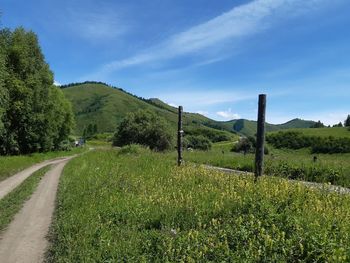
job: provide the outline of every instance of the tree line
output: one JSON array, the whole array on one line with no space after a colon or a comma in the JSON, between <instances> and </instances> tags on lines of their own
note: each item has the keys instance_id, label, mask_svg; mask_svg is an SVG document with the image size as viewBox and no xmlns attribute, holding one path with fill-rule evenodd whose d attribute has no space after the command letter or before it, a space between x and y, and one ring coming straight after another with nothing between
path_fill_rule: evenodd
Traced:
<instances>
[{"instance_id":1,"label":"tree line","mask_svg":"<svg viewBox=\"0 0 350 263\"><path fill-rule=\"evenodd\" d=\"M11 154L26 154L36 152L44 152L54 150L59 150L66 142L74 125L74 117L70 103L64 96L61 90L57 87L53 85L54 79L53 73L46 62L35 33L31 31L27 31L23 28L18 28L12 31L8 29L0 29L0 154L4 155Z\"/></svg>"}]
</instances>

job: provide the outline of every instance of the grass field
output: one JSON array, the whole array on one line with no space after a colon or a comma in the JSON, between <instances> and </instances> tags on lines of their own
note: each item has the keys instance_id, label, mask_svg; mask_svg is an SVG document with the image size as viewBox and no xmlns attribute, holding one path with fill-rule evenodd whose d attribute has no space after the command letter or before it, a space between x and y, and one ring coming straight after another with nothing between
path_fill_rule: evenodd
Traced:
<instances>
[{"instance_id":1,"label":"grass field","mask_svg":"<svg viewBox=\"0 0 350 263\"><path fill-rule=\"evenodd\" d=\"M29 198L36 188L41 179L44 175L49 169L51 167L44 167L36 172L28 178L0 201L0 232L10 223L15 215L22 207L25 201Z\"/></svg>"},{"instance_id":2,"label":"grass field","mask_svg":"<svg viewBox=\"0 0 350 263\"><path fill-rule=\"evenodd\" d=\"M65 156L81 153L87 150L86 148L74 148L73 150L69 151L52 152L44 153L37 153L28 155L10 156L0 156L0 164L1 162L0 171L0 181L1 181L14 174L36 163L55 158Z\"/></svg>"},{"instance_id":3,"label":"grass field","mask_svg":"<svg viewBox=\"0 0 350 263\"><path fill-rule=\"evenodd\" d=\"M265 156L265 173L269 175L285 177L285 178L324 183L330 183L341 186L350 187L350 154L317 154L317 162L312 161L315 155L311 155L307 149L293 150L282 149L284 150L275 149L270 146L270 154ZM212 151L206 152L199 151L189 152L184 152L184 157L185 161L204 164L245 171L252 172L254 168L254 154L247 154L246 156L241 153L237 153L229 152L233 144L231 143L214 144Z\"/></svg>"},{"instance_id":4,"label":"grass field","mask_svg":"<svg viewBox=\"0 0 350 263\"><path fill-rule=\"evenodd\" d=\"M331 128L322 128L294 129L288 129L288 131L292 131L301 132L305 135L310 136L314 136L327 137L331 136L336 137L350 137L350 132L347 127L335 127Z\"/></svg>"},{"instance_id":5,"label":"grass field","mask_svg":"<svg viewBox=\"0 0 350 263\"><path fill-rule=\"evenodd\" d=\"M297 183L290 183L284 179L273 177L263 177L255 184L250 176L234 176L189 165L178 168L173 155L123 149L90 152L73 160L67 165L60 183L55 220L53 224L51 239L53 243L48 258L50 262L253 262L348 262L350 258L350 197L309 188Z\"/></svg>"}]
</instances>

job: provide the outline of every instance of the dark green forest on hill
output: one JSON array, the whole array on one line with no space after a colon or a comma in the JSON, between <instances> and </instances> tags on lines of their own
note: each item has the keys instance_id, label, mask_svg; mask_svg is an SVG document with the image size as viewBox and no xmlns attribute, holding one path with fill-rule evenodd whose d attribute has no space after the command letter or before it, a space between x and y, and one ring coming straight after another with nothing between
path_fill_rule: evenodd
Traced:
<instances>
[{"instance_id":1,"label":"dark green forest on hill","mask_svg":"<svg viewBox=\"0 0 350 263\"><path fill-rule=\"evenodd\" d=\"M43 152L61 149L68 139L74 125L74 116L72 112L71 105L60 89L53 85L53 74L45 60L38 42L36 34L31 31L27 31L22 28L18 28L13 31L6 29L0 29L0 154L24 154L36 152Z\"/></svg>"}]
</instances>

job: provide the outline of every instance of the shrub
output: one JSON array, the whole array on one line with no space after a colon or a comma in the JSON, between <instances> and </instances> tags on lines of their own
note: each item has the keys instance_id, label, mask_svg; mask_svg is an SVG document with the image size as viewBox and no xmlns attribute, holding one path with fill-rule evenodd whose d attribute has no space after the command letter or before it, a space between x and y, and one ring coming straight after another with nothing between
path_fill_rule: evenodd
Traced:
<instances>
[{"instance_id":1,"label":"shrub","mask_svg":"<svg viewBox=\"0 0 350 263\"><path fill-rule=\"evenodd\" d=\"M136 144L130 144L132 145L127 145L122 147L119 151L118 154L122 155L139 154L144 153L150 150L146 147L142 145Z\"/></svg>"},{"instance_id":2,"label":"shrub","mask_svg":"<svg viewBox=\"0 0 350 263\"><path fill-rule=\"evenodd\" d=\"M207 151L211 149L212 145L211 141L207 138L201 135L196 136L192 136L186 136L186 141L187 147L193 148L194 149Z\"/></svg>"},{"instance_id":3,"label":"shrub","mask_svg":"<svg viewBox=\"0 0 350 263\"><path fill-rule=\"evenodd\" d=\"M166 120L149 111L144 111L140 110L135 113L130 113L123 119L116 132L113 139L113 146L122 146L132 144L138 144L150 147L150 149L158 151L162 151L170 149L173 147L173 138L171 130Z\"/></svg>"}]
</instances>

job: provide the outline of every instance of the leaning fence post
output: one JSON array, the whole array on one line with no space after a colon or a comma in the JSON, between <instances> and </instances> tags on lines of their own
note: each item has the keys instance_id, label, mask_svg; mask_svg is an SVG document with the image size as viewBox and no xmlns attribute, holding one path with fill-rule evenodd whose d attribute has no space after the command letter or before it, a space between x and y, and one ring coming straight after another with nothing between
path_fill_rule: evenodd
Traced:
<instances>
[{"instance_id":1,"label":"leaning fence post","mask_svg":"<svg viewBox=\"0 0 350 263\"><path fill-rule=\"evenodd\" d=\"M180 166L182 164L183 160L182 156L183 142L183 136L182 119L183 107L181 106L179 106L178 111L178 138L177 142L178 160L178 166Z\"/></svg>"},{"instance_id":2,"label":"leaning fence post","mask_svg":"<svg viewBox=\"0 0 350 263\"><path fill-rule=\"evenodd\" d=\"M266 94L260 94L259 97L258 119L257 124L257 137L256 146L255 167L255 182L259 176L263 175L264 159L264 155L265 133L265 124L266 102Z\"/></svg>"}]
</instances>

